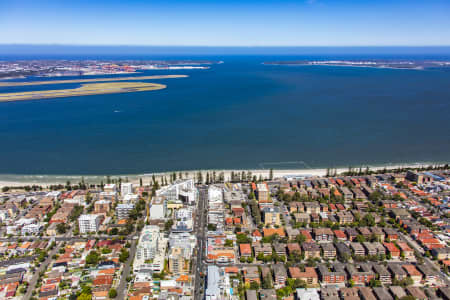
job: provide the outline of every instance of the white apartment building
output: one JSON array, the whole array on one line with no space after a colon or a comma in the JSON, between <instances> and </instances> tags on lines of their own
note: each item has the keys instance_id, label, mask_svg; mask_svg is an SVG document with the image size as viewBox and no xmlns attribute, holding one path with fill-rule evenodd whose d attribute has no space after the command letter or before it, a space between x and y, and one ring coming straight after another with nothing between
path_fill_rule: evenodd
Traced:
<instances>
[{"instance_id":1,"label":"white apartment building","mask_svg":"<svg viewBox=\"0 0 450 300\"><path fill-rule=\"evenodd\" d=\"M23 235L30 234L38 234L40 231L42 227L41 225L37 224L29 224L24 226L23 226L21 230L21 234Z\"/></svg>"},{"instance_id":2,"label":"white apartment building","mask_svg":"<svg viewBox=\"0 0 450 300\"><path fill-rule=\"evenodd\" d=\"M145 262L145 260L149 260L154 259L157 251L159 242L162 237L162 235L158 226L150 225L146 225L143 229L141 234L139 240L136 252L136 261L142 263L135 263L136 266L141 264Z\"/></svg>"},{"instance_id":3,"label":"white apartment building","mask_svg":"<svg viewBox=\"0 0 450 300\"><path fill-rule=\"evenodd\" d=\"M164 269L164 265L166 256L165 256L168 243L168 239L164 237L164 233L161 233L158 226L148 225L144 227L140 237L136 252L134 266L134 271L138 273L145 273L145 269L148 269L154 272L160 272Z\"/></svg>"},{"instance_id":4,"label":"white apartment building","mask_svg":"<svg viewBox=\"0 0 450 300\"><path fill-rule=\"evenodd\" d=\"M99 228L101 221L101 217L100 215L92 214L83 214L78 218L79 228L80 233L83 234L91 232L97 232Z\"/></svg>"},{"instance_id":5,"label":"white apartment building","mask_svg":"<svg viewBox=\"0 0 450 300\"><path fill-rule=\"evenodd\" d=\"M150 207L150 219L164 219L166 215L167 209L167 204L166 197L162 196L157 196L152 199L152 201Z\"/></svg>"},{"instance_id":6,"label":"white apartment building","mask_svg":"<svg viewBox=\"0 0 450 300\"><path fill-rule=\"evenodd\" d=\"M195 186L193 179L189 179L185 180L176 180L170 185L163 187L156 192L156 196L165 196L168 201L174 201L182 199L190 203L195 202L198 196L198 192Z\"/></svg>"},{"instance_id":7,"label":"white apartment building","mask_svg":"<svg viewBox=\"0 0 450 300\"><path fill-rule=\"evenodd\" d=\"M139 200L139 196L136 194L125 194L127 195L123 196L123 202L126 203L135 203Z\"/></svg>"},{"instance_id":8,"label":"white apartment building","mask_svg":"<svg viewBox=\"0 0 450 300\"><path fill-rule=\"evenodd\" d=\"M208 189L208 205L210 209L214 209L221 208L223 205L223 190L222 188L217 186L211 185Z\"/></svg>"},{"instance_id":9,"label":"white apartment building","mask_svg":"<svg viewBox=\"0 0 450 300\"><path fill-rule=\"evenodd\" d=\"M121 203L117 205L116 210L116 215L118 218L119 219L126 219L128 218L130 213L134 208L135 207L134 204L129 204Z\"/></svg>"},{"instance_id":10,"label":"white apartment building","mask_svg":"<svg viewBox=\"0 0 450 300\"><path fill-rule=\"evenodd\" d=\"M121 186L121 193L122 197L129 194L133 194L133 184L131 183L122 183Z\"/></svg>"},{"instance_id":11,"label":"white apartment building","mask_svg":"<svg viewBox=\"0 0 450 300\"><path fill-rule=\"evenodd\" d=\"M108 184L104 185L104 192L110 192L115 193L117 192L117 188L116 184Z\"/></svg>"}]
</instances>

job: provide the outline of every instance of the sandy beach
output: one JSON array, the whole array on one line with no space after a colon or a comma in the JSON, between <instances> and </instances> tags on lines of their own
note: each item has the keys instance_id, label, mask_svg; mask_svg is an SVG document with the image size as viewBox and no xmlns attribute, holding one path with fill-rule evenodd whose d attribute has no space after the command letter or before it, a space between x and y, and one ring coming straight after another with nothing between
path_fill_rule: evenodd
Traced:
<instances>
[{"instance_id":1,"label":"sandy beach","mask_svg":"<svg viewBox=\"0 0 450 300\"><path fill-rule=\"evenodd\" d=\"M106 181L106 175L16 175L0 175L0 187L7 186L18 186L37 185L45 187L57 184L66 184L68 180L72 184L76 184L83 179L87 183L97 184ZM196 178L198 171L203 172L203 178L206 179L206 173L216 172L217 177L222 171L228 181L232 172L241 174L242 170L246 172L250 171L252 175L266 179L269 177L270 169L260 169L246 170L238 169L232 170L216 169L214 170L198 170L176 171L178 177L180 172L183 178ZM295 176L316 177L325 176L327 172L327 168L319 168L315 169L273 169L274 178L279 178L287 176ZM162 172L142 174L116 175L110 175L112 179L122 178L123 181L127 180L132 183L139 184L141 177L144 185L148 185L152 179L153 174L158 181L164 176L169 180L171 175L174 171L169 172ZM435 165L440 163L412 163L410 164L391 164L372 166L367 166L373 171L387 169L396 169L400 167L405 168L418 168L424 166ZM335 169L338 174L348 171L348 167ZM361 167L364 171L366 166Z\"/></svg>"}]
</instances>

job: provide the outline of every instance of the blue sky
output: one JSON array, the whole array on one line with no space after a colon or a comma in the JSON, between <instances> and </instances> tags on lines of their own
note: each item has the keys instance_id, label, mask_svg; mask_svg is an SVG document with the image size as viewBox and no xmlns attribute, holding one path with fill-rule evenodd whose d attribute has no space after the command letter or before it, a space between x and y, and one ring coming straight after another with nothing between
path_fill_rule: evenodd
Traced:
<instances>
[{"instance_id":1,"label":"blue sky","mask_svg":"<svg viewBox=\"0 0 450 300\"><path fill-rule=\"evenodd\" d=\"M176 0L164 1L141 0L115 1L117 0L99 1L44 1L0 0L0 44L70 44L93 45L142 45L225 46L369 46L402 45L409 46L450 45L450 1L436 0L374 0L370 1L358 0L254 1L198 1L180 1Z\"/></svg>"}]
</instances>

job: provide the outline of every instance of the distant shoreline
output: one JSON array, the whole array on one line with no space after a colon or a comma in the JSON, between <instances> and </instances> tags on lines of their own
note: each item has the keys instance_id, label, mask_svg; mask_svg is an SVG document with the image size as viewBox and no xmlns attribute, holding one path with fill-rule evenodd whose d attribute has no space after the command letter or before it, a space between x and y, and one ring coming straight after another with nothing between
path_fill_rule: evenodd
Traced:
<instances>
[{"instance_id":1,"label":"distant shoreline","mask_svg":"<svg viewBox=\"0 0 450 300\"><path fill-rule=\"evenodd\" d=\"M262 65L289 66L318 66L341 67L357 67L364 68L387 69L410 70L422 70L430 68L445 68L450 67L450 62L447 60L444 61L436 60L365 60L301 60L297 61L281 61L263 62Z\"/></svg>"},{"instance_id":2,"label":"distant shoreline","mask_svg":"<svg viewBox=\"0 0 450 300\"><path fill-rule=\"evenodd\" d=\"M106 175L26 175L0 174L0 187L7 186L11 187L16 186L39 185L44 187L50 185L65 184L69 181L73 184L80 182L82 178L87 183L97 184L102 181L105 182L106 177L109 176L116 179L121 178L135 184L139 184L141 178L144 185L148 185L153 175L158 179L165 176L168 180L171 174L176 173L177 177L180 172L183 178L188 174L187 178L196 178L198 172L202 172L203 178L209 173L215 172L217 177L222 171L226 179L230 178L232 172L239 174L243 171L246 172L250 171L253 176L260 176L264 179L269 177L270 169L204 169L200 170L184 170L138 174L124 174L116 175L112 174ZM286 176L291 176L318 177L327 175L327 168L299 169L277 169L273 168L273 174L274 178L278 178ZM384 169L391 170L401 168L416 168L439 165L441 166L447 164L442 162L419 162L415 163L404 163L372 165L361 165L363 172L367 166L372 171L380 171ZM330 168L336 171L338 175L344 172L348 171L348 167ZM359 166L353 168L358 170Z\"/></svg>"}]
</instances>

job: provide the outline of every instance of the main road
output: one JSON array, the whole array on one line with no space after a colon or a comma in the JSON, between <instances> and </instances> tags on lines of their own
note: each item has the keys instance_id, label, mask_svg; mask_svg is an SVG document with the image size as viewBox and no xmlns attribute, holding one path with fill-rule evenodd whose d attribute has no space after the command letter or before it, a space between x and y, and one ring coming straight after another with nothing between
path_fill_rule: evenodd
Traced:
<instances>
[{"instance_id":1,"label":"main road","mask_svg":"<svg viewBox=\"0 0 450 300\"><path fill-rule=\"evenodd\" d=\"M116 299L121 300L126 299L128 289L126 288L128 283L126 279L130 274L130 267L135 255L137 246L137 242L136 240L132 240L129 253L129 256L127 260L124 264L124 267L121 276L119 284L117 288L117 292L118 298Z\"/></svg>"},{"instance_id":2,"label":"main road","mask_svg":"<svg viewBox=\"0 0 450 300\"><path fill-rule=\"evenodd\" d=\"M39 268L35 271L33 276L29 284L26 294L25 294L23 299L30 299L32 294L32 292L35 288L36 284L41 272L46 270L48 266L53 259L52 257L58 252L61 245L61 243L56 243L57 245L52 249L48 255L47 259L42 263L40 264Z\"/></svg>"},{"instance_id":3,"label":"main road","mask_svg":"<svg viewBox=\"0 0 450 300\"><path fill-rule=\"evenodd\" d=\"M201 290L200 285L201 281L203 280L200 273L205 273L203 261L204 257L204 249L206 246L205 234L206 220L205 214L206 208L206 204L208 201L208 188L203 186L199 188L199 200L197 210L197 219L195 225L194 231L196 232L197 242L197 254L195 258L194 269L195 267L194 290L194 300L200 300L202 297L203 290Z\"/></svg>"}]
</instances>

